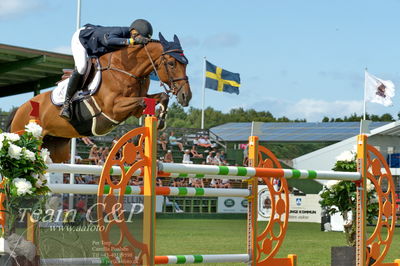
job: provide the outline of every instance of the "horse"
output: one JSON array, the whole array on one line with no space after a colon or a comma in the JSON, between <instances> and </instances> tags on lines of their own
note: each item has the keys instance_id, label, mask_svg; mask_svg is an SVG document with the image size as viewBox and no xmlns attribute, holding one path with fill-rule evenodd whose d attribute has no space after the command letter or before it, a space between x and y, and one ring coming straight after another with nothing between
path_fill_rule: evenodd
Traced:
<instances>
[{"instance_id":1,"label":"horse","mask_svg":"<svg viewBox=\"0 0 400 266\"><path fill-rule=\"evenodd\" d=\"M186 70L187 60L183 54L178 37L174 34L174 42L167 42L160 32L159 36L160 40L151 40L145 45L136 45L125 47L119 50L108 53L99 57L102 74L101 82L97 91L91 96L103 115L113 123L107 125L107 133L131 116L141 117L146 105L144 99L149 98L155 99L156 103L161 105L159 115L160 121L159 127L164 127L170 93L176 96L178 103L184 107L188 106L192 96ZM8 126L10 132L16 132L24 130L25 125L29 123L31 107L30 100L39 103L40 107L39 120L43 129L43 148L47 148L50 152L50 156L53 162L66 162L70 156L70 139L93 135L89 134L82 135L70 123L59 116L60 107L53 104L51 100L51 90L40 94L23 104L10 115ZM162 84L167 84L168 88L164 87L166 92L149 95L148 93L150 82L149 75L152 71L156 72ZM96 119L97 113L92 119ZM180 60L183 55L184 61Z\"/></svg>"}]
</instances>

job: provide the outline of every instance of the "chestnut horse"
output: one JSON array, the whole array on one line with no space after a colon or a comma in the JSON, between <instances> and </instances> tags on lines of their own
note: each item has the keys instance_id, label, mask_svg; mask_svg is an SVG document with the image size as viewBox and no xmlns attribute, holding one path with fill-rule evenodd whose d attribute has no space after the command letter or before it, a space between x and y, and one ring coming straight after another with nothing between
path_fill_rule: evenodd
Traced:
<instances>
[{"instance_id":1,"label":"chestnut horse","mask_svg":"<svg viewBox=\"0 0 400 266\"><path fill-rule=\"evenodd\" d=\"M171 49L171 47L181 47L178 38L174 35L174 42L167 42L160 33L160 41L153 40L144 46L138 45L128 47L103 55L99 59L102 69L102 79L99 89L92 96L103 113L109 118L119 123L123 122L132 115L139 118L142 114L145 107L144 98L154 98L161 106L160 118L165 120L170 91L182 106L187 107L192 96L186 72L186 65L178 61L173 53L179 53L182 57L184 52L180 49ZM60 108L52 103L50 91L38 95L30 100L40 103L39 120L43 129L43 147L49 149L53 162L65 162L70 156L70 139L82 137L71 124L59 116ZM30 119L31 106L29 101L21 105L10 117L8 129L12 132L22 131ZM165 88L166 92L148 95L148 91L150 82L149 75L154 69L158 75L160 81L167 84L169 89Z\"/></svg>"}]
</instances>

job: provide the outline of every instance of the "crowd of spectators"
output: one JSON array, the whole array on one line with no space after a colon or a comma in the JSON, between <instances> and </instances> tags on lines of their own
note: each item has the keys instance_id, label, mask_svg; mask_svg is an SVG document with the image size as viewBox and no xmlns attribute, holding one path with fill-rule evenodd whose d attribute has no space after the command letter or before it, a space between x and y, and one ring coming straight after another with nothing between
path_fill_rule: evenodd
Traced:
<instances>
[{"instance_id":1,"label":"crowd of spectators","mask_svg":"<svg viewBox=\"0 0 400 266\"><path fill-rule=\"evenodd\" d=\"M165 132L160 135L157 141L165 155L160 156L159 160L166 163L204 164L209 165L228 165L228 163L225 151L219 147L217 143L212 142L207 135L202 135L194 137L192 140L188 140L178 137L176 137L175 132L171 131L169 136ZM176 179L171 179L170 186L181 187L206 187L202 178L183 179L175 178ZM231 186L229 179L219 179L215 178L206 182L210 187L219 188L230 188ZM178 149L177 153L179 155L174 156L173 149Z\"/></svg>"},{"instance_id":2,"label":"crowd of spectators","mask_svg":"<svg viewBox=\"0 0 400 266\"><path fill-rule=\"evenodd\" d=\"M157 140L159 147L160 161L167 163L176 163L216 165L228 165L226 154L217 144L213 142L205 135L197 136L189 140L188 139L176 136L174 130L168 134L162 131ZM228 179L220 179L216 178L204 180L201 178L173 178L157 177L157 186L162 186L164 185L178 187L190 187L203 188L206 186L216 188L230 188L231 185ZM103 165L112 148L118 140L117 137L112 140L111 147L105 146L99 146L92 138L85 137L80 139L89 149L88 154L86 158L76 157L76 163L85 163L95 165ZM91 175L75 175L75 183L82 184L97 184L99 177ZM139 186L143 185L143 177L135 177L130 181L130 185ZM69 183L69 175L64 175L64 181ZM116 178L114 182L119 182ZM121 156L117 154L117 157Z\"/></svg>"}]
</instances>

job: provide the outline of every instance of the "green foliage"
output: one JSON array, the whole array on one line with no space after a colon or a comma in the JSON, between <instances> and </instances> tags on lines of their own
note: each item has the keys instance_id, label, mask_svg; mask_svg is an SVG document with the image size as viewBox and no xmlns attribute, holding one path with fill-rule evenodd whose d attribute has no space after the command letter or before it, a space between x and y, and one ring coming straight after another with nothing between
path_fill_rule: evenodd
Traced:
<instances>
[{"instance_id":1,"label":"green foliage","mask_svg":"<svg viewBox=\"0 0 400 266\"><path fill-rule=\"evenodd\" d=\"M306 119L301 119L291 120L286 117L275 118L269 111L257 111L253 109L245 110L242 108L233 108L227 114L209 107L204 110L205 116L205 127L206 129L226 123L233 122L250 122L254 121L259 122L306 122ZM169 127L176 127L197 128L201 128L201 109L190 107L187 112L179 105L177 103L173 103L169 108L167 121Z\"/></svg>"},{"instance_id":2,"label":"green foliage","mask_svg":"<svg viewBox=\"0 0 400 266\"><path fill-rule=\"evenodd\" d=\"M345 118L333 118L329 119L329 118L325 116L322 120L322 122L359 122L363 117L362 115L358 115L355 113L354 113L348 117L346 116L343 117ZM376 122L380 122L378 121L385 122L392 122L395 120L391 114L387 113L381 115L381 116L370 114L367 113L366 115L366 119L369 120ZM400 120L400 112L398 115Z\"/></svg>"},{"instance_id":3,"label":"green foliage","mask_svg":"<svg viewBox=\"0 0 400 266\"><path fill-rule=\"evenodd\" d=\"M320 195L321 197L320 203L322 208L323 208L330 214L340 213L345 221L349 218L348 216L351 211L352 222L344 225L347 243L350 246L355 246L356 224L356 191L357 187L355 182L347 181L340 181L333 184L332 183L325 186ZM378 214L379 207L376 198L376 192L372 184L367 182L367 219L368 223L373 223L374 219ZM355 157L352 161L342 160L338 160L332 170L338 171L351 172L357 171L357 167Z\"/></svg>"}]
</instances>

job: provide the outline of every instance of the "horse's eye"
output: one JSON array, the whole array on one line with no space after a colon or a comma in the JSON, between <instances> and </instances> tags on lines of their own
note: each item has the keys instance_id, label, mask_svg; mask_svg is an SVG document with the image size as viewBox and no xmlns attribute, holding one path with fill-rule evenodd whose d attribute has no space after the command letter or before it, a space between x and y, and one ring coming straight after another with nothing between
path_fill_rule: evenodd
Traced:
<instances>
[{"instance_id":1,"label":"horse's eye","mask_svg":"<svg viewBox=\"0 0 400 266\"><path fill-rule=\"evenodd\" d=\"M176 66L175 65L175 62L173 61L168 61L167 64L172 67Z\"/></svg>"}]
</instances>

